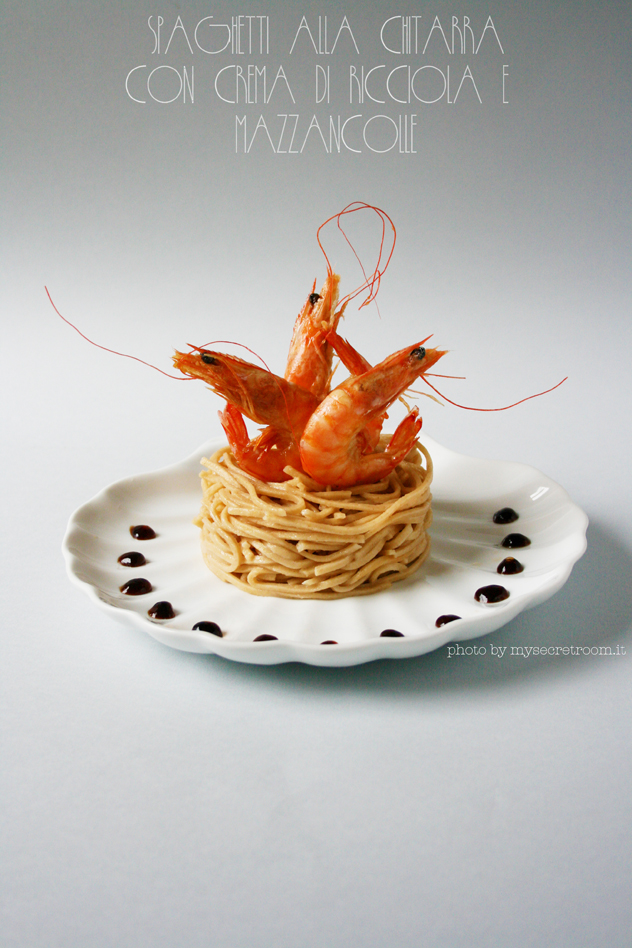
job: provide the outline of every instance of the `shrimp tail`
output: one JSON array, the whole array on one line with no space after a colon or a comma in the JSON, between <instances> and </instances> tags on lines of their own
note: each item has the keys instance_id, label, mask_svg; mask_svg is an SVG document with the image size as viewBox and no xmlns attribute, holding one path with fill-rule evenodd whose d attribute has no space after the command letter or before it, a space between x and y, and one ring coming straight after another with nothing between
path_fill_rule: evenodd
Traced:
<instances>
[{"instance_id":1,"label":"shrimp tail","mask_svg":"<svg viewBox=\"0 0 632 948\"><path fill-rule=\"evenodd\" d=\"M338 334L335 330L331 330L327 335L327 340L333 347L337 355L349 372L353 375L359 375L370 370L372 367L370 362L363 356L345 339Z\"/></svg>"},{"instance_id":2,"label":"shrimp tail","mask_svg":"<svg viewBox=\"0 0 632 948\"><path fill-rule=\"evenodd\" d=\"M297 445L291 435L279 431L273 426L268 426L255 438L250 440L242 414L236 406L228 402L223 412L217 412L234 457L240 467L254 477L272 482L280 482L290 478L283 469L288 465L294 468L300 467L300 456Z\"/></svg>"},{"instance_id":3,"label":"shrimp tail","mask_svg":"<svg viewBox=\"0 0 632 948\"><path fill-rule=\"evenodd\" d=\"M347 370L355 377L369 371L372 367L371 363L347 340L340 336L334 329L327 334L327 339ZM375 449L379 441L383 423L388 417L386 410L372 419L367 419L367 423L359 438L358 446L363 454L369 453Z\"/></svg>"},{"instance_id":4,"label":"shrimp tail","mask_svg":"<svg viewBox=\"0 0 632 948\"><path fill-rule=\"evenodd\" d=\"M249 440L247 428L242 415L237 407L228 402L224 410L218 412L219 418L233 454L239 463L244 450Z\"/></svg>"},{"instance_id":5,"label":"shrimp tail","mask_svg":"<svg viewBox=\"0 0 632 948\"><path fill-rule=\"evenodd\" d=\"M418 434L422 426L422 419L419 415L419 410L416 406L400 423L396 429L387 446L385 452L394 462L395 466L401 462L406 456L414 445Z\"/></svg>"}]
</instances>

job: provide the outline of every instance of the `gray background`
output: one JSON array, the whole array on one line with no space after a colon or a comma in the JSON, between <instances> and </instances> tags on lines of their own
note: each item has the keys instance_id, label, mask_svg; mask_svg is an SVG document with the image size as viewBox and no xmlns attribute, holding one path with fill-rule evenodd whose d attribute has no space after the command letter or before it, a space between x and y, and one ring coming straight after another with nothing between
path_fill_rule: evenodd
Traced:
<instances>
[{"instance_id":1,"label":"gray background","mask_svg":"<svg viewBox=\"0 0 632 948\"><path fill-rule=\"evenodd\" d=\"M630 576L629 6L623 3L435 4L396 10L381 2L269 4L9 2L3 20L4 278L3 282L5 415L3 597L5 892L4 946L215 946L219 948L379 946L627 946L630 942ZM429 333L450 352L443 371L468 378L442 384L448 397L480 408L507 404L570 376L560 391L503 413L473 413L423 400L426 431L455 451L532 463L561 483L590 516L589 549L560 594L482 642L497 645L628 645L628 655L608 658L449 658L445 649L418 659L335 670L291 665L261 669L173 651L104 617L67 581L59 548L70 512L112 480L175 462L218 430L218 400L196 384L179 386L149 369L92 348L56 317L43 292L46 283L61 311L95 341L168 368L171 349L225 337L247 344L280 372L295 314L324 264L314 233L324 219L358 198L385 208L398 226L398 245L375 308L348 315L345 331L372 361ZM285 67L297 104L280 93L268 105L221 103L212 89L215 72L238 58L189 54L179 34L167 56L155 54L147 17L165 16L164 38L180 14L188 32L211 12L220 21L238 13L271 15L271 54L238 61ZM314 138L300 155L273 154L260 138L247 155L234 152L234 113L250 116L298 113L304 132L312 116L417 113L416 153L326 153ZM347 66L429 62L459 77L469 63L483 98L409 106L348 103ZM397 57L378 46L380 23L396 13L420 13L425 36L434 18L469 15L478 35L491 14L505 52L486 42L478 56L449 55L437 42L426 56ZM134 103L124 92L125 75L140 64L195 67L195 103ZM328 15L331 32L347 14L360 50L316 57L303 42L288 55L301 15ZM315 63L331 65L332 95L329 107L312 102ZM360 278L331 240L332 261L350 290ZM371 229L358 228L364 260L376 249ZM508 64L507 106L499 95L502 64Z\"/></svg>"}]
</instances>

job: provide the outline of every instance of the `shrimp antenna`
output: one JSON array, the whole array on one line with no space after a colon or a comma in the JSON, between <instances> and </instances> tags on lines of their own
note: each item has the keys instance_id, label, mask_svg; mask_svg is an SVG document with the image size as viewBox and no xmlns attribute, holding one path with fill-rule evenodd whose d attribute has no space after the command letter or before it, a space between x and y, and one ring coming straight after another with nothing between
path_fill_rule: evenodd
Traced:
<instances>
[{"instance_id":1,"label":"shrimp antenna","mask_svg":"<svg viewBox=\"0 0 632 948\"><path fill-rule=\"evenodd\" d=\"M256 351L245 345L231 340L213 340L201 347L195 346L191 344L187 344L191 350L200 352L206 349L210 346L218 344L225 345L233 345L243 348L260 361L266 370L272 374L272 371L265 361Z\"/></svg>"},{"instance_id":2,"label":"shrimp antenna","mask_svg":"<svg viewBox=\"0 0 632 948\"><path fill-rule=\"evenodd\" d=\"M387 213L377 207L361 201L356 201L348 205L340 212L327 219L317 230L317 242L326 260L328 275L333 273L330 261L321 241L320 233L325 226L333 220L337 220L337 225L345 240L359 263L365 281L355 290L343 298L342 302L348 302L368 288L370 292L359 308L361 308L375 299L379 290L381 279L387 268L393 255L396 239L396 229L392 220ZM361 210L372 210L379 216L382 226L382 231L377 261L371 276L367 276L365 269L359 256L341 223L343 215L354 213ZM386 235L386 224L387 220L392 231L392 245L384 263Z\"/></svg>"},{"instance_id":3,"label":"shrimp antenna","mask_svg":"<svg viewBox=\"0 0 632 948\"><path fill-rule=\"evenodd\" d=\"M88 337L76 326L60 313L52 299L47 287L45 286L46 293L53 308L59 317L72 328L85 340L94 346L112 354L131 359L152 368L153 369L168 377L178 381L189 381L194 380L188 377L172 375L148 362L135 356L117 351L96 343Z\"/></svg>"},{"instance_id":4,"label":"shrimp antenna","mask_svg":"<svg viewBox=\"0 0 632 948\"><path fill-rule=\"evenodd\" d=\"M420 379L437 393L442 398L453 406L468 410L481 411L500 411L515 407L520 404L529 400L551 392L559 387L569 378L567 376L554 386L539 393L529 396L509 405L496 408L479 408L461 405L448 398L429 382L425 376L421 374Z\"/></svg>"}]
</instances>

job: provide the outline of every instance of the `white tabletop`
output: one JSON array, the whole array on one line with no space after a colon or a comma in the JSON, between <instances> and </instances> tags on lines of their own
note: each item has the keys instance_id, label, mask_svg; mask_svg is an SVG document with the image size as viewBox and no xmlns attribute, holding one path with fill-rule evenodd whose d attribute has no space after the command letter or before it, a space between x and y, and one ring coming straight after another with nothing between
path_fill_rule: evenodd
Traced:
<instances>
[{"instance_id":1,"label":"white tabletop","mask_svg":"<svg viewBox=\"0 0 632 948\"><path fill-rule=\"evenodd\" d=\"M428 37L436 12L447 33L452 16L469 14L478 40L490 12L494 23L477 54L449 53L436 29L427 51L389 53L379 41L380 27L393 13L388 3L212 5L217 24L239 15L270 15L270 53L211 55L192 45L196 23L209 14L208 4L10 2L3 132L8 185L3 303L5 411L3 594L5 884L2 945L115 948L338 948L578 945L623 948L629 944L631 518L630 513L629 75L623 6L453 6L439 2L417 22L419 44ZM56 316L44 292L45 284L61 312L95 342L169 369L172 349L224 338L248 345L280 373L296 312L326 265L314 237L319 224L355 199L384 207L397 226L398 242L375 307L348 313L343 332L372 362L434 331L434 344L450 349L441 370L468 380L437 380L446 397L475 407L500 407L569 378L559 390L506 412L470 412L420 399L425 431L458 452L530 463L561 483L591 519L588 550L559 594L485 639L487 654L450 656L446 648L422 657L332 670L293 664L261 668L173 650L102 615L66 578L60 546L70 512L113 480L176 462L220 429L216 413L223 403L200 384L180 385L139 364L93 348ZM383 65L366 88L384 99L385 73L401 65L451 67L452 96L470 65L459 99L428 105L348 101L348 72ZM372 151L350 123L348 141L362 149L328 152L309 123L354 116L415 116L414 150ZM195 102L134 102L124 89L129 70L142 65L195 68ZM227 104L214 91L220 67L266 63L269 83L282 64L295 102L280 83L270 102ZM302 152L282 154L259 131L248 154L235 153L235 115L278 129L279 115L295 115ZM611 655L510 656L512 646L612 646ZM325 245L348 291L361 279L330 229ZM317 56L299 26L304 13L315 31L327 12L330 53ZM376 233L368 217L352 232L368 268L376 251ZM331 102L314 103L315 65L331 66ZM161 52L154 52L153 27L164 16ZM364 134L376 148L380 137L379 119ZM179 14L183 26L163 52ZM345 14L350 24L330 51Z\"/></svg>"}]
</instances>

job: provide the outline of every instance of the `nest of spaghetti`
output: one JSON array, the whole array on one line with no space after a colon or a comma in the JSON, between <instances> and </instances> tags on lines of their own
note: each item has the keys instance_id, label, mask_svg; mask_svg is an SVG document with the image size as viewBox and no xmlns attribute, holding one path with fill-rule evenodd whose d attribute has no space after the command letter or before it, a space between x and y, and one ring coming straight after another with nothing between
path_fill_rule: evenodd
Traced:
<instances>
[{"instance_id":1,"label":"nest of spaghetti","mask_svg":"<svg viewBox=\"0 0 632 948\"><path fill-rule=\"evenodd\" d=\"M227 446L217 451L211 458L202 460L203 504L196 524L201 528L202 555L207 566L217 577L251 594L296 599L332 599L376 593L413 574L428 557L430 546L432 460L424 447L418 443L388 477L376 483L344 489L324 488L303 473L289 468L290 480L274 483L256 479L239 468Z\"/></svg>"}]
</instances>

